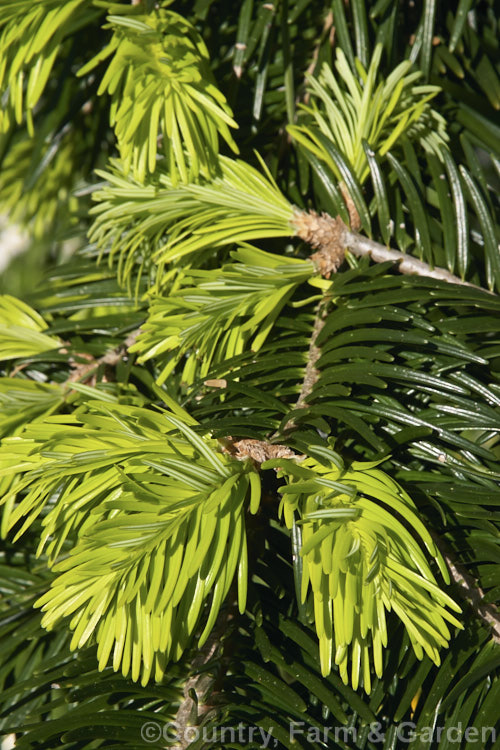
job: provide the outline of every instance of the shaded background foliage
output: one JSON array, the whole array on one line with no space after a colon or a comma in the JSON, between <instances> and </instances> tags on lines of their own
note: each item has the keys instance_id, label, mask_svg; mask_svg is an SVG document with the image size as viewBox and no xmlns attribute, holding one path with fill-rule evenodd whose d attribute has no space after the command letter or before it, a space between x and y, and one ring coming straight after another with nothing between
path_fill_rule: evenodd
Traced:
<instances>
[{"instance_id":1,"label":"shaded background foliage","mask_svg":"<svg viewBox=\"0 0 500 750\"><path fill-rule=\"evenodd\" d=\"M142 243L137 253L120 252L130 230L130 206L124 206L122 223L115 226L118 250L86 243L86 233L97 215L89 215L96 169L109 170L109 158L119 155L114 132L109 125L110 97L97 94L108 61L77 75L113 37L105 18L119 15L126 3L40 1L4 4L0 11L0 31L7 36L11 14L25 15L12 38L1 37L9 86L2 84L0 207L32 232L31 249L2 276L2 292L18 291L43 316L19 327L20 313L6 304L0 341L3 365L0 392L2 437L21 434L26 424L40 425L50 415L86 414L93 399L107 402L117 409L180 405L196 420L193 433L261 439L282 433L293 414L298 429L286 436L288 446L305 453L327 434L346 462L383 460L382 468L410 493L424 522L476 579L486 602L496 603L500 589L498 502L500 386L499 300L484 291L395 274L390 265L350 259L328 289L337 301L319 337L319 377L305 405L295 408L309 353L319 290L310 286L306 246L286 231L286 204L347 216L338 180L341 173L370 237L440 266L486 289L499 290L500 82L499 23L494 1L439 3L284 0L279 3L176 2L170 7L192 24L208 49L210 71L240 127L232 132L242 160L261 170L253 149L257 149L284 197L275 235L262 231L252 242L284 263L296 255L305 265L256 351L248 350L249 336L234 319L228 329L244 343L225 342L224 356L205 361L202 373L187 364L184 350L165 359L173 368L162 384L163 358L133 355L102 359L145 321L154 328L156 310L206 281L205 300L216 306L242 260L257 274L257 254L215 244L181 265L180 277L162 275L156 309L147 294L160 276L152 255L163 246L167 228L131 227ZM205 717L206 725L272 726L280 747L290 747L289 720L353 728L353 739L316 745L320 747L398 748L397 722L412 721L418 730L431 726L498 726L500 649L475 608L464 602L463 631L455 630L439 667L426 656L419 662L401 623L391 615L389 648L384 651L384 676L374 677L370 696L343 683L336 669L322 676L316 637L308 613L295 597L300 560L290 554L296 541L276 518L278 481L271 470L263 474L263 499L258 515L248 516L249 584L246 616L238 615L227 602L223 648L205 668L215 675L212 697L217 715ZM0 577L1 728L17 734L19 748L140 747L140 726L148 719L175 720L188 678L196 671L197 647L188 648L160 684L141 686L107 668L98 673L95 644L73 652L66 626L45 632L34 604L53 580L45 555L33 558L43 527L39 518L17 542L4 541ZM314 118L299 106L312 100L305 73L318 77L324 63L334 70L339 48L354 71L356 57L368 70L377 43L383 45L379 73L381 81L405 58L424 74L420 82L441 87L431 106L445 119L449 150L441 159L408 135L385 160L365 149L370 172L363 183L337 142L324 138L318 154L294 137L294 125L314 129ZM44 86L28 78L36 63L37 33L43 49L52 22L54 58ZM448 748L446 736L434 741L423 734L410 748ZM144 185L129 174L130 201L144 201ZM369 738L371 722L378 722L386 736L382 744ZM228 320L214 311L211 330L220 329ZM163 162L148 184L162 183ZM230 147L220 139L221 154L233 158ZM224 394L208 383L224 379ZM6 492L10 478L5 470L0 480ZM66 384L75 369L79 383ZM445 589L459 601L458 588Z\"/></svg>"}]
</instances>

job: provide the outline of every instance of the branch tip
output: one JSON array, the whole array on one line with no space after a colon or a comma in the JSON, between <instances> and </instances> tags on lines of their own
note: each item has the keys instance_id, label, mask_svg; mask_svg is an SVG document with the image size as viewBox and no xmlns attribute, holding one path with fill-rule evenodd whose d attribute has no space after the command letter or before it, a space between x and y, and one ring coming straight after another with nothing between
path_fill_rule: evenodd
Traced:
<instances>
[{"instance_id":1,"label":"branch tip","mask_svg":"<svg viewBox=\"0 0 500 750\"><path fill-rule=\"evenodd\" d=\"M350 210L352 230L347 226L339 216L335 218L324 212L320 214L314 211L307 212L296 209L293 215L292 224L295 230L295 235L318 251L309 256L320 275L328 279L338 270L344 260L346 250L358 257L368 256L373 262L380 263L389 261L397 265L397 270L403 274L432 278L454 284L470 287L491 294L496 294L460 278L447 270L439 267L434 267L408 254L395 250L364 236L353 230L357 224L355 208Z\"/></svg>"}]
</instances>

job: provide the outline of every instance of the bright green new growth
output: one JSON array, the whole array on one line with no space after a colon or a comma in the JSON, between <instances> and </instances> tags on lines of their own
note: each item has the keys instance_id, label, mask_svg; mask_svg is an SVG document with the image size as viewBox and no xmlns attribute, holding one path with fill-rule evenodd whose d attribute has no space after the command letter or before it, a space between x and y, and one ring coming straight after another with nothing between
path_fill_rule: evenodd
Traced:
<instances>
[{"instance_id":1,"label":"bright green new growth","mask_svg":"<svg viewBox=\"0 0 500 750\"><path fill-rule=\"evenodd\" d=\"M462 612L453 600L440 590L420 545L424 543L429 553L435 558L444 577L449 582L445 564L425 527L417 515L415 506L405 491L387 475L374 467L380 462L353 462L349 469L344 470L338 456L330 451L324 451L323 463L308 457L298 465L290 460L271 461L263 466L279 466L279 475L286 478L287 484L279 490L283 497L279 510L290 530L297 523L302 531L302 566L301 598L305 603L309 587L312 591L314 621L320 644L320 656L323 675L329 674L332 662L338 665L340 674L345 684L350 681L355 690L361 683L368 694L371 690L371 663L380 678L383 670L382 651L388 642L385 612L393 610L404 623L417 657L421 660L425 652L436 664L440 664L439 649L448 645L451 635L446 621L461 629L461 624L447 609Z\"/></svg>"},{"instance_id":2,"label":"bright green new growth","mask_svg":"<svg viewBox=\"0 0 500 750\"><path fill-rule=\"evenodd\" d=\"M291 257L276 256L246 245L231 254L235 262L212 271L192 270L180 282L180 288L165 297L160 296L153 298L146 323L142 327L138 340L129 350L140 352L139 363L153 358L160 363L165 363L157 382L162 385L179 363L184 361L182 381L191 385L198 378L206 377L211 368L251 348L255 352L261 348L282 310L299 285L311 278L315 273L314 264Z\"/></svg>"},{"instance_id":3,"label":"bright green new growth","mask_svg":"<svg viewBox=\"0 0 500 750\"><path fill-rule=\"evenodd\" d=\"M109 253L109 264L119 255L118 274L122 283L129 278L135 263L152 259L157 267L156 275L159 290L165 281L163 277L164 266L197 253L194 263L199 264L202 252L217 247L262 238L291 236L292 230L293 206L282 194L261 159L261 164L264 174L243 161L219 157L220 175L210 182L204 181L174 187L171 177L162 170L156 184L144 186L124 177L117 162L113 173L98 172L109 183L93 194L98 203L92 210L96 217L88 237L102 250Z\"/></svg>"},{"instance_id":4,"label":"bright green new growth","mask_svg":"<svg viewBox=\"0 0 500 750\"><path fill-rule=\"evenodd\" d=\"M62 405L64 398L63 388L59 385L35 382L36 381L5 377L0 379L0 438L14 434L18 431L22 431L24 423L35 421L39 418L55 411Z\"/></svg>"},{"instance_id":5,"label":"bright green new growth","mask_svg":"<svg viewBox=\"0 0 500 750\"><path fill-rule=\"evenodd\" d=\"M37 239L45 238L56 226L61 235L70 226L75 228L78 202L73 193L76 181L84 175L94 133L91 117L92 107L88 106L88 81L82 81L83 96L76 91L75 82L63 61L103 12L97 0L6 0L0 4L0 158L2 162L0 173L0 214L7 213L12 223L26 224Z\"/></svg>"},{"instance_id":6,"label":"bright green new growth","mask_svg":"<svg viewBox=\"0 0 500 750\"><path fill-rule=\"evenodd\" d=\"M179 659L203 617L200 645L206 640L236 575L240 612L245 612L247 584L247 554L244 510L258 511L261 485L251 463L238 461L216 452L217 443L199 436L174 415L115 403L92 401L75 415L51 417L27 428L21 438L6 439L0 452L0 476L14 482L4 497L3 535L17 526L16 540L41 515L43 528L37 555L45 554L55 575L50 588L36 603L46 612L41 623L50 630L63 618L71 616L72 648L82 648L93 636L97 642L100 671L112 660L113 668L146 684L151 676L161 681L168 663ZM209 611L203 608L211 600Z\"/></svg>"},{"instance_id":7,"label":"bright green new growth","mask_svg":"<svg viewBox=\"0 0 500 750\"><path fill-rule=\"evenodd\" d=\"M113 668L146 684L151 676L161 681L169 662L179 659L201 621L200 646L207 638L236 575L240 613L245 612L247 585L246 510L256 514L260 501L260 479L251 462L222 455L217 442L198 435L176 416L115 402L93 400L83 404L74 415L48 416L30 425L17 437L5 439L0 452L0 479L10 485L3 497L2 536L16 530L16 540L41 516L43 531L36 554L44 554L55 576L49 590L35 603L45 611L42 624L50 630L63 618L71 616L72 648L82 648L92 638L96 638L100 671L112 660ZM461 610L439 589L424 554L407 526L420 537L446 577L446 569L410 498L395 482L371 464L355 462L345 471L335 454L325 449L323 464L311 457L303 460L279 459L263 463L263 469L277 467L287 481L279 511L290 529L297 523L302 527L302 601L310 585L323 674L327 675L335 661L346 684L351 663L351 684L371 691L370 662L378 676L382 675L382 648L388 644L384 611L393 609L404 623L418 658L425 652L438 664L440 647L448 645L450 634L445 621L462 626L446 609Z\"/></svg>"},{"instance_id":8,"label":"bright green new growth","mask_svg":"<svg viewBox=\"0 0 500 750\"><path fill-rule=\"evenodd\" d=\"M190 177L191 181L178 182L175 170L169 160L158 168L155 183L143 185L127 174L127 163L114 162L112 172L97 172L107 183L92 195L99 202L92 211L96 216L88 238L108 254L110 264L119 255L118 273L121 283L128 281L135 264L147 265L154 261L158 290L171 278L164 267L197 253L196 266L202 251L229 244L247 242L255 239L293 236L296 232L293 223L293 206L282 193L260 156L261 171L242 161L219 156L217 175L205 180L197 167ZM407 135L413 135L427 151L440 154L447 141L443 118L433 111L428 103L440 90L435 86L413 85L421 73L410 73L411 62L402 62L385 81L375 85L382 50L379 45L375 51L368 72L358 63L358 79L351 70L341 50L337 52L337 68L342 88L330 69L325 66L318 80L310 79L311 93L319 98L326 113L326 119L319 106L301 107L313 118L311 123L289 126L289 131L296 141L329 167L338 180L346 180L365 227L369 228L370 218L358 185L345 175L344 156L361 185L376 167L373 163L373 155L383 156Z\"/></svg>"},{"instance_id":9,"label":"bright green new growth","mask_svg":"<svg viewBox=\"0 0 500 750\"><path fill-rule=\"evenodd\" d=\"M384 81L377 82L377 75L383 49L380 43L375 48L368 70L356 59L356 76L352 70L341 48L337 48L336 66L338 77L325 63L318 78L308 77L309 92L313 99L311 106L301 105L300 109L308 115L304 124L288 126L288 130L294 139L327 165L340 181L344 179L335 149L339 150L346 158L361 186L370 174L366 149L382 157L403 137L412 137L421 143L425 150L439 155L448 140L445 119L429 106L429 101L439 93L439 87L432 85L414 85L422 75L419 71L410 72L413 64L408 60L400 63Z\"/></svg>"},{"instance_id":10,"label":"bright green new growth","mask_svg":"<svg viewBox=\"0 0 500 750\"><path fill-rule=\"evenodd\" d=\"M0 359L5 360L31 356L59 348L61 344L58 339L43 332L48 328L47 324L41 316L24 302L9 295L0 295L0 315L2 322L0 329Z\"/></svg>"},{"instance_id":11,"label":"bright green new growth","mask_svg":"<svg viewBox=\"0 0 500 750\"><path fill-rule=\"evenodd\" d=\"M312 263L271 255L246 244L253 239L293 236L293 205L284 197L261 158L262 173L246 163L219 156L217 174L203 173L196 164L189 173L190 153L183 174L178 150L175 167L170 155L156 172L153 183L141 184L146 169L128 176L131 151L123 164L115 161L112 172L99 173L108 182L93 195L97 202L90 238L112 262L118 257L118 276L122 283L130 278L134 268L154 266L156 279L148 316L131 351L140 353L139 362L155 361L159 367L158 384L164 384L179 367L182 385L191 386L209 375L213 368L246 351L258 351L301 283L308 282L325 290ZM382 648L387 645L385 611L394 610L405 625L418 658L425 652L438 664L439 650L451 637L445 620L461 625L445 608L459 609L438 587L424 554L400 519L404 517L418 532L446 576L445 566L405 492L381 472L361 465L345 471L307 459L302 464L287 460L263 465L279 467L288 482L281 507L289 529L294 525L294 512L303 531L302 600L310 585L323 674L327 675L335 662L345 683L350 679L354 688L362 683L366 692L371 692L371 663L379 677L382 672ZM326 67L318 81L311 80L311 92L323 102L329 122L316 106L304 109L315 118L316 130L306 125L290 126L291 134L342 179L334 153L335 145L344 153L361 185L369 173L370 147L382 157L409 131L419 138L424 148L437 152L446 141L442 120L433 114L427 102L438 92L437 87L413 85L420 73L409 73L410 62L402 63L384 83L374 87L382 48L377 47L367 73L359 63L356 78L339 49L337 67L344 91ZM216 270L196 270L207 251L234 243L241 245L230 263ZM163 673L168 658L178 658L188 639L184 632L178 643L168 644L167 656L156 655L155 669ZM99 642L101 666L106 662L113 637L107 631ZM220 585L208 620L212 625L227 589ZM73 640L74 647L91 631L84 625L90 614L85 615ZM154 662L148 660L143 677L146 681ZM149 167L152 172L154 151L150 142ZM134 32L149 33L133 24ZM137 661L131 675L138 677ZM429 122L438 132L429 134ZM189 263L183 272L176 265ZM48 605L51 593L41 601ZM306 482L293 481L307 475ZM148 163L143 149L142 164ZM115 655L115 669L121 660Z\"/></svg>"},{"instance_id":12,"label":"bright green new growth","mask_svg":"<svg viewBox=\"0 0 500 750\"><path fill-rule=\"evenodd\" d=\"M112 98L109 123L114 127L125 174L130 171L142 183L147 173L155 172L159 140L167 161L167 167L173 186L180 180L186 184L199 176L214 177L218 170L218 135L222 137L234 152L239 152L228 127L237 127L225 98L212 81L207 49L199 33L180 15L162 7L143 15L141 6L116 6L114 15L108 16L107 28L113 29L113 36L108 46L78 72L85 75L103 60L113 55L99 88L98 94L108 93ZM161 5L171 5L170 0Z\"/></svg>"},{"instance_id":13,"label":"bright green new growth","mask_svg":"<svg viewBox=\"0 0 500 750\"><path fill-rule=\"evenodd\" d=\"M33 135L33 111L43 93L48 82L55 61L62 49L65 39L80 28L93 20L97 14L89 0L72 0L62 3L58 0L4 0L0 5L0 96L7 92L7 104L0 108L0 134L6 134L16 123L21 124L25 115L30 134Z\"/></svg>"},{"instance_id":14,"label":"bright green new growth","mask_svg":"<svg viewBox=\"0 0 500 750\"><path fill-rule=\"evenodd\" d=\"M47 416L63 402L61 387L36 385L13 390L10 383L0 396L11 416L2 425L6 432L16 427L22 407L32 412L32 423L15 438L4 440L0 455L0 480L4 491L3 536L17 528L16 539L41 516L44 529L37 554L46 554L56 578L37 604L45 610L43 624L51 629L64 617L71 616L72 649L96 638L100 670L112 659L113 668L145 684L151 676L160 681L170 661L180 659L203 615L204 602L211 601L199 643L208 636L238 570L239 607L244 612L247 584L245 509L258 510L260 481L251 464L221 455L216 442L199 437L180 418L112 401L84 403L73 416ZM382 648L387 645L385 610L394 610L405 625L418 658L425 652L439 664L439 648L448 644L450 634L445 621L461 625L445 608L458 609L440 589L420 548L401 518L418 534L447 576L443 562L407 494L391 479L370 464L354 463L347 472L329 450L324 465L309 457L300 463L284 459L266 464L262 468L276 467L287 480L280 509L289 529L297 522L302 527L302 601L311 587L322 669L327 676L334 661L347 684L349 663L351 684L371 691L370 665L382 676ZM278 314L301 282L316 283L313 263L273 255L243 246L220 271L191 271L176 294L154 300L147 324L134 349L144 351L143 359L167 357L159 379L162 383L185 356L183 378L188 384L210 372L210 367L248 348L260 349ZM60 346L59 341L43 333L48 324L26 304L6 296L1 298L5 327L2 358L17 355L22 341L25 356Z\"/></svg>"}]
</instances>

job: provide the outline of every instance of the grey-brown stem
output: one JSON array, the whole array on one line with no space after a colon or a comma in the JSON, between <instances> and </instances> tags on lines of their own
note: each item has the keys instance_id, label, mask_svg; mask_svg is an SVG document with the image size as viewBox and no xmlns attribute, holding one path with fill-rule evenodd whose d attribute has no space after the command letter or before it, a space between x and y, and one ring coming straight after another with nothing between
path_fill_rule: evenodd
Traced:
<instances>
[{"instance_id":1,"label":"grey-brown stem","mask_svg":"<svg viewBox=\"0 0 500 750\"><path fill-rule=\"evenodd\" d=\"M485 291L480 287L463 280L446 270L438 267L432 268L426 263L410 255L394 250L352 231L345 227L343 238L344 248L349 250L354 255L358 257L368 256L375 262L379 263L389 261L397 263L399 271L404 274L424 276L456 284L464 285Z\"/></svg>"},{"instance_id":2,"label":"grey-brown stem","mask_svg":"<svg viewBox=\"0 0 500 750\"><path fill-rule=\"evenodd\" d=\"M317 268L319 273L327 278L339 268L347 250L357 257L369 256L374 262L380 263L389 261L397 264L398 271L405 274L432 278L454 284L463 285L493 294L483 288L463 280L445 269L438 267L433 268L428 264L412 256L387 247L352 230L338 217L334 218L325 213L319 214L314 211L307 212L296 209L292 219L292 224L298 237L317 250L311 257Z\"/></svg>"}]
</instances>

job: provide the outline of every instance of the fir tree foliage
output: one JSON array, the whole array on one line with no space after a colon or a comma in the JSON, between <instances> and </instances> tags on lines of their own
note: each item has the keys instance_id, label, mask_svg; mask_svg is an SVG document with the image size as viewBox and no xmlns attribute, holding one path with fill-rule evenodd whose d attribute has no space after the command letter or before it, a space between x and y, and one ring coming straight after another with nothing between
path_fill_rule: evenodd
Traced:
<instances>
[{"instance_id":1,"label":"fir tree foliage","mask_svg":"<svg viewBox=\"0 0 500 750\"><path fill-rule=\"evenodd\" d=\"M69 626L75 631L69 648L83 647L96 630L99 665L102 670L113 652L113 667L146 685L151 675L161 681L167 662L179 659L197 623L205 600L213 589L212 606L199 641L204 643L237 572L240 611L245 611L248 564L243 509L246 496L254 513L259 507L260 482L249 478L250 465L220 456L175 415L162 414L95 400L87 414L66 418L61 415L49 417L18 440L6 441L3 460L14 478L23 470L22 480L15 480L5 497L4 534L26 518L13 539L17 539L42 514L44 528L36 554L45 553L55 576L50 590L34 603L46 611L41 625L50 629L64 616L73 615ZM80 541L65 560L59 559L66 540L76 534ZM21 504L13 506L12 499L24 493Z\"/></svg>"},{"instance_id":2,"label":"fir tree foliage","mask_svg":"<svg viewBox=\"0 0 500 750\"><path fill-rule=\"evenodd\" d=\"M448 140L445 120L439 113L431 109L429 103L439 92L439 87L430 85L414 85L423 76L421 71L410 72L412 68L411 61L407 60L399 64L387 78L376 86L378 70L382 53L382 45L378 44L374 50L369 69L365 70L360 61L355 59L356 69L355 74L351 69L344 52L339 47L334 71L324 63L319 77L309 77L309 93L313 98L313 106L301 105L301 110L310 116L310 124L299 126L290 125L288 129L294 138L301 143L318 158L330 166L338 181L342 180L342 172L329 154L332 145L344 152L352 171L362 186L370 173L367 154L364 145L372 152L382 157L396 144L403 134L422 145L425 150L438 154ZM326 138L323 148L320 133ZM319 132L310 127L315 124Z\"/></svg>"},{"instance_id":3,"label":"fir tree foliage","mask_svg":"<svg viewBox=\"0 0 500 750\"><path fill-rule=\"evenodd\" d=\"M141 6L117 5L108 9L116 14L108 16L105 28L113 29L113 36L108 46L77 73L82 76L108 57L112 58L99 86L98 95L108 93L112 98L110 109L110 124L114 127L124 168L142 182L147 171L155 172L158 138L162 140L168 171L174 185L179 181L190 182L199 175L209 178L216 172L219 134L236 152L236 146L228 128L236 125L225 99L212 80L208 51L202 38L191 24L178 14L166 9L173 1L169 0L145 15Z\"/></svg>"},{"instance_id":4,"label":"fir tree foliage","mask_svg":"<svg viewBox=\"0 0 500 750\"><path fill-rule=\"evenodd\" d=\"M278 748L311 747L306 735L291 737L290 722L336 726L352 732L315 740L317 747L380 748L369 727L380 726L384 748L397 747L399 723L412 722L416 735L409 746L421 749L447 746L424 730L430 726L490 728L499 724L500 617L494 605L500 591L498 500L500 476L500 235L499 24L493 2L434 3L291 0L281 3L66 0L5 1L0 9L0 206L57 256L70 235L79 248L67 262L48 263L44 282L21 298L0 295L0 470L2 550L0 564L0 726L22 748L142 747L141 728L149 720L215 730L223 725L269 728ZM385 254L388 246L398 249L421 275L403 276ZM431 277L435 265L453 274L452 284ZM194 740L191 747L220 747L216 731L211 741ZM482 746L499 746L491 732ZM229 747L248 747L236 737Z\"/></svg>"},{"instance_id":5,"label":"fir tree foliage","mask_svg":"<svg viewBox=\"0 0 500 750\"><path fill-rule=\"evenodd\" d=\"M348 664L351 660L351 681L354 688L358 687L361 675L366 691L370 692L370 644L376 675L382 677L382 648L388 641L384 608L393 609L403 621L418 657L422 659L423 649L433 661L440 664L439 647L445 646L450 635L442 618L461 628L460 622L446 611L445 605L460 613L460 608L440 590L418 543L400 521L399 516L409 520L414 533L438 561L442 573L447 578L446 567L429 534L413 510L414 506L407 494L382 472L374 468L378 462L353 462L349 471L343 471L336 455L328 466L328 450L321 464L314 458L308 458L299 466L289 461L278 469L289 481L279 490L284 496L280 509L288 528L293 528L296 513L302 528L301 555L304 559L300 596L305 599L309 585L314 595L314 616L320 644L320 656L323 674L329 674L333 653L344 683L348 681ZM349 661L349 645L352 650Z\"/></svg>"}]
</instances>

